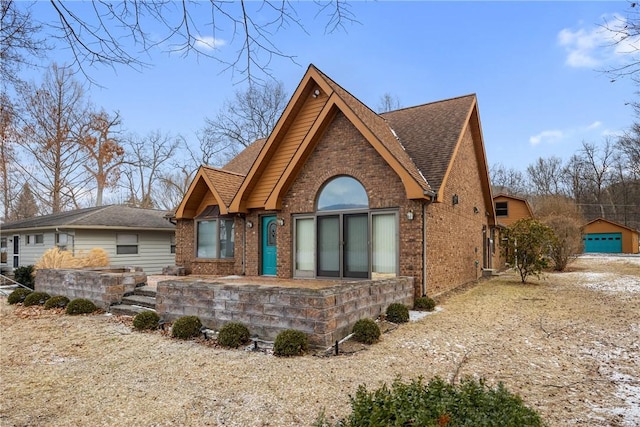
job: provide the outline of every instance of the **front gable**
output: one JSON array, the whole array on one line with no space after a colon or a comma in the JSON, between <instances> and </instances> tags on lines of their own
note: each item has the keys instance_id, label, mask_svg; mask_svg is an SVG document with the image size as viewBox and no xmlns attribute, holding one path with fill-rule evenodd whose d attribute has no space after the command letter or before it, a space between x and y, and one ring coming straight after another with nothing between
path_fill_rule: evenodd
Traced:
<instances>
[{"instance_id":1,"label":"front gable","mask_svg":"<svg viewBox=\"0 0 640 427\"><path fill-rule=\"evenodd\" d=\"M372 129L362 117L368 113L375 115L371 110L356 111L361 103L353 98L345 99L345 93L339 93L315 67L311 66L293 96L290 102L231 204L230 208L231 212L246 212L250 209L263 208L269 210L280 209L283 197L316 144L338 112L342 113L358 130L396 172L404 184L407 199L429 199L428 185L408 158L403 159L389 148L390 144L383 140L393 133L389 128ZM380 135L386 130L390 135Z\"/></svg>"},{"instance_id":2,"label":"front gable","mask_svg":"<svg viewBox=\"0 0 640 427\"><path fill-rule=\"evenodd\" d=\"M219 169L201 166L198 171L184 197L175 214L175 219L191 219L208 206L215 205L219 207L219 213L226 216L229 212L228 207L232 199L244 178L243 175Z\"/></svg>"}]
</instances>

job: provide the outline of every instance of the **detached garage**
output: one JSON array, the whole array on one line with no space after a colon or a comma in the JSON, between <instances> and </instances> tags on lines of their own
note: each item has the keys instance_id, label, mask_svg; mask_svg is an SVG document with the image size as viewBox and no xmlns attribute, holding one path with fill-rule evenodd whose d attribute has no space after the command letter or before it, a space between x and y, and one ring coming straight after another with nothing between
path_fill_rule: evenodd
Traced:
<instances>
[{"instance_id":1,"label":"detached garage","mask_svg":"<svg viewBox=\"0 0 640 427\"><path fill-rule=\"evenodd\" d=\"M602 218L598 218L588 223L582 227L584 250L585 253L629 253L634 254L639 253L639 233L638 231L625 226Z\"/></svg>"}]
</instances>

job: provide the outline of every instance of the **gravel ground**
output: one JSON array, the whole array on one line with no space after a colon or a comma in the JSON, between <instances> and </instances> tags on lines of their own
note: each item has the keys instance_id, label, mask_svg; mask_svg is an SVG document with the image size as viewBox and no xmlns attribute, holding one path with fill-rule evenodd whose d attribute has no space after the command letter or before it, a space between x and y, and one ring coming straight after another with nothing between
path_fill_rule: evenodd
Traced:
<instances>
[{"instance_id":1,"label":"gravel ground","mask_svg":"<svg viewBox=\"0 0 640 427\"><path fill-rule=\"evenodd\" d=\"M386 332L379 343L368 347L347 346L348 354L330 358L312 355L296 358L277 358L267 353L219 349L209 341L176 341L159 332L147 333L132 332L130 318L97 315L72 317L35 308L14 307L0 299L0 426L186 426L296 426L312 424L322 409L328 418L336 420L349 412L349 397L361 383L373 387L401 378L440 376L453 381L467 375L486 378L491 385L500 381L543 415L550 426L640 426L640 257L584 257L573 263L568 273L550 273L523 286L514 273L507 273L441 301L437 312Z\"/></svg>"}]
</instances>

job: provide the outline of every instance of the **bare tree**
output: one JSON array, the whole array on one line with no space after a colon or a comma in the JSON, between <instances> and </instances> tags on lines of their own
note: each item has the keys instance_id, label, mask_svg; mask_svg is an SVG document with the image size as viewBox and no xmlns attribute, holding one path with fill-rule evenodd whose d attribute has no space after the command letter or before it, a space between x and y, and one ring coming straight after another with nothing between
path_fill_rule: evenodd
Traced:
<instances>
[{"instance_id":1,"label":"bare tree","mask_svg":"<svg viewBox=\"0 0 640 427\"><path fill-rule=\"evenodd\" d=\"M41 30L41 26L33 20L30 10L20 8L17 2L10 0L0 0L0 80L5 84L16 84L21 83L20 76L21 67L34 65L34 59L42 58L48 46L43 39L37 36Z\"/></svg>"},{"instance_id":2,"label":"bare tree","mask_svg":"<svg viewBox=\"0 0 640 427\"><path fill-rule=\"evenodd\" d=\"M2 195L2 217L8 219L10 214L16 193L16 189L20 187L18 180L19 175L16 170L16 157L15 146L18 137L17 118L13 103L3 91L0 95L0 183Z\"/></svg>"},{"instance_id":3,"label":"bare tree","mask_svg":"<svg viewBox=\"0 0 640 427\"><path fill-rule=\"evenodd\" d=\"M625 17L621 17L617 15L611 20L604 22L603 27L611 33L612 44L621 46L620 52L624 52L628 55L629 59L626 63L620 66L615 66L606 70L612 77L612 81L624 77L629 76L637 82L640 82L640 78L638 78L638 72L640 72L640 49L637 44L637 41L640 36L640 11L637 2L632 1Z\"/></svg>"},{"instance_id":4,"label":"bare tree","mask_svg":"<svg viewBox=\"0 0 640 427\"><path fill-rule=\"evenodd\" d=\"M386 92L380 97L379 102L377 108L378 113L382 113L391 111L396 110L401 108L401 104L399 98L395 95L390 94L392 93Z\"/></svg>"},{"instance_id":5,"label":"bare tree","mask_svg":"<svg viewBox=\"0 0 640 427\"><path fill-rule=\"evenodd\" d=\"M89 7L86 3L56 0L44 3L53 9L54 20L34 21L53 29L53 34L69 48L75 60L75 65L85 72L87 66L98 63L113 66L122 64L138 68L148 65L143 58L153 49L157 48L184 55L192 54L213 59L221 63L224 67L238 73L251 83L261 79L260 74L269 74L271 61L278 58L294 61L294 56L281 50L273 40L275 34L293 27L305 32L304 25L296 10L296 5L287 1L238 2L216 1L205 2L191 1L176 2L165 0L153 1L131 0L114 1L100 0L93 1ZM315 4L328 21L325 30L329 32L344 29L345 24L356 21L348 4L341 0L334 0ZM23 15L43 10L45 4L38 2L21 2L7 1L15 10L19 7ZM230 52L220 50L223 45L228 45Z\"/></svg>"},{"instance_id":6,"label":"bare tree","mask_svg":"<svg viewBox=\"0 0 640 427\"><path fill-rule=\"evenodd\" d=\"M244 91L237 91L233 100L227 100L214 119L205 118L206 124L199 136L204 163L219 166L223 165L240 151L258 139L267 137L274 128L286 105L288 98L282 82L268 82L262 86L253 86Z\"/></svg>"},{"instance_id":7,"label":"bare tree","mask_svg":"<svg viewBox=\"0 0 640 427\"><path fill-rule=\"evenodd\" d=\"M159 206L158 201L153 199L154 189L159 183L164 172L163 169L174 156L179 146L183 142L181 138L173 138L169 135L163 134L156 130L144 137L132 136L125 143L125 160L123 167L124 188L127 195L126 197L127 203L135 207L152 208Z\"/></svg>"},{"instance_id":8,"label":"bare tree","mask_svg":"<svg viewBox=\"0 0 640 427\"><path fill-rule=\"evenodd\" d=\"M563 193L562 185L563 179L563 170L562 159L555 157L551 157L547 159L539 158L534 164L527 166L527 174L533 189L534 194L541 195L557 195Z\"/></svg>"},{"instance_id":9,"label":"bare tree","mask_svg":"<svg viewBox=\"0 0 640 427\"><path fill-rule=\"evenodd\" d=\"M490 169L491 184L493 193L496 194L503 193L514 196L524 196L527 192L527 185L523 174L519 171L512 168L507 169L501 164L493 164Z\"/></svg>"},{"instance_id":10,"label":"bare tree","mask_svg":"<svg viewBox=\"0 0 640 427\"><path fill-rule=\"evenodd\" d=\"M120 174L120 168L124 161L124 150L116 137L116 129L120 124L120 116L116 113L113 117L104 111L90 113L87 121L81 130L81 141L80 148L86 152L88 161L84 165L87 174L96 182L96 206L102 206L104 189L116 187Z\"/></svg>"},{"instance_id":11,"label":"bare tree","mask_svg":"<svg viewBox=\"0 0 640 427\"><path fill-rule=\"evenodd\" d=\"M20 90L23 106L21 137L18 142L21 151L19 154L21 161L17 163L22 173L28 176L34 194L46 212L57 213L68 207L79 207L82 197L86 196L86 177L83 166L86 161L86 154L81 148L78 138L87 110L83 87L73 78L70 69L53 64L45 75L43 82L40 86L27 85Z\"/></svg>"},{"instance_id":12,"label":"bare tree","mask_svg":"<svg viewBox=\"0 0 640 427\"><path fill-rule=\"evenodd\" d=\"M9 218L11 220L18 220L31 218L35 216L39 213L38 205L28 182L23 184L23 185L15 204L12 208Z\"/></svg>"},{"instance_id":13,"label":"bare tree","mask_svg":"<svg viewBox=\"0 0 640 427\"><path fill-rule=\"evenodd\" d=\"M173 170L165 173L161 175L155 188L154 197L157 206L161 209L172 211L178 207L187 191L195 175L196 170L187 165L174 165Z\"/></svg>"},{"instance_id":14,"label":"bare tree","mask_svg":"<svg viewBox=\"0 0 640 427\"><path fill-rule=\"evenodd\" d=\"M583 179L585 180L595 203L601 204L605 202L604 198L607 185L611 183L612 164L614 160L614 154L612 145L610 139L606 139L604 144L601 148L591 143L583 142L580 152L583 162L585 166Z\"/></svg>"},{"instance_id":15,"label":"bare tree","mask_svg":"<svg viewBox=\"0 0 640 427\"><path fill-rule=\"evenodd\" d=\"M617 146L618 149L621 153L621 160L624 166L635 179L640 179L640 122L634 123L629 131L625 132L623 136L618 139Z\"/></svg>"}]
</instances>

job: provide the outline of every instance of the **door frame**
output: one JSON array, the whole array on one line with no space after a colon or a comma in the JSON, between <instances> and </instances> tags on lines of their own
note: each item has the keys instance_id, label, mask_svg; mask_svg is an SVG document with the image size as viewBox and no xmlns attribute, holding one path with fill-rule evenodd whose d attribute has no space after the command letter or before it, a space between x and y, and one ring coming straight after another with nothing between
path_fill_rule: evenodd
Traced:
<instances>
[{"instance_id":1,"label":"door frame","mask_svg":"<svg viewBox=\"0 0 640 427\"><path fill-rule=\"evenodd\" d=\"M277 218L275 214L266 214L259 217L260 230L259 239L259 267L260 265L259 273L260 275L271 276L277 276L277 230L278 226L277 222ZM276 270L274 274L265 274L264 270L265 270L264 264L265 257L265 253L264 249L266 244L264 235L265 235L264 229L272 220L275 225L276 233L276 238L274 266L275 270Z\"/></svg>"}]
</instances>

